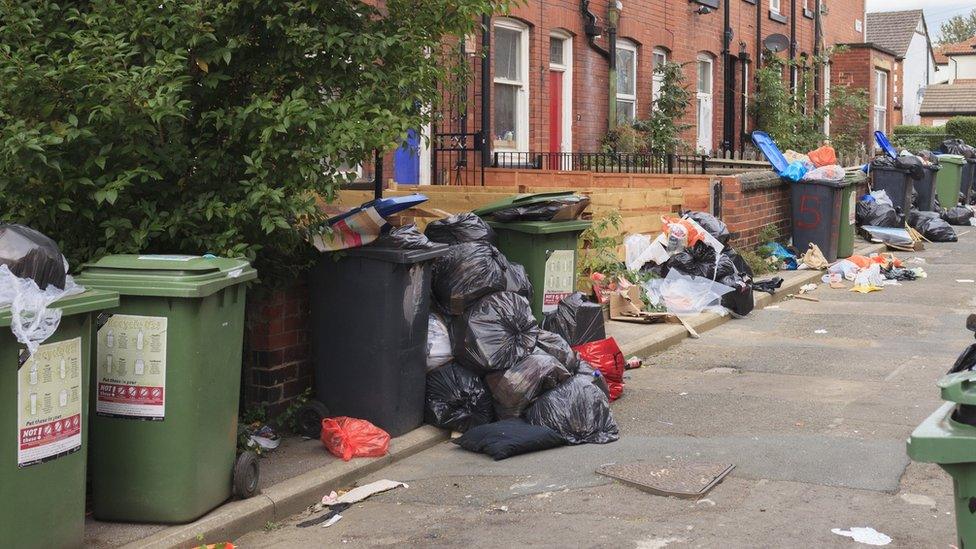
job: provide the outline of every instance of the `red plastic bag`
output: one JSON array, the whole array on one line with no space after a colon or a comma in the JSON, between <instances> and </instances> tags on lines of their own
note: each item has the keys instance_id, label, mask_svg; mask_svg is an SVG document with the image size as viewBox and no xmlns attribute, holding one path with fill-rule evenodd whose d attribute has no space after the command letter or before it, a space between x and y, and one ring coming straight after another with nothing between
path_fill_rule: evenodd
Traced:
<instances>
[{"instance_id":1,"label":"red plastic bag","mask_svg":"<svg viewBox=\"0 0 976 549\"><path fill-rule=\"evenodd\" d=\"M614 401L621 396L624 388L623 377L626 365L625 359L614 338L610 337L606 339L590 342L573 348L579 353L581 359L587 362L600 371L607 381L610 391L610 400Z\"/></svg>"},{"instance_id":2,"label":"red plastic bag","mask_svg":"<svg viewBox=\"0 0 976 549\"><path fill-rule=\"evenodd\" d=\"M347 461L355 457L380 457L387 454L391 436L386 432L365 420L347 417L336 417L322 419L321 440L330 453Z\"/></svg>"}]
</instances>

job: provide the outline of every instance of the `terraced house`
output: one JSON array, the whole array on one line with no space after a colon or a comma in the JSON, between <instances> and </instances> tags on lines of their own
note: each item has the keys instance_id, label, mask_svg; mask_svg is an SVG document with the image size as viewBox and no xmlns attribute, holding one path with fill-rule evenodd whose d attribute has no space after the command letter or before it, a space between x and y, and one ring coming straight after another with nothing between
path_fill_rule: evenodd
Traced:
<instances>
[{"instance_id":1,"label":"terraced house","mask_svg":"<svg viewBox=\"0 0 976 549\"><path fill-rule=\"evenodd\" d=\"M484 33L467 37L456 46L456 57L469 65L473 79L462 91L444 91L452 96L431 128L420 128L408 137L409 144L386 161L396 180L402 183L470 183L471 171L482 166L519 166L570 169L580 164L580 155L598 152L609 129L650 115L661 83L653 68L667 60L681 63L694 101L684 122L690 126L683 138L690 148L705 154L742 149L755 125L749 114L749 102L755 91L754 74L764 54L808 62L806 67L784 71L784 79L795 85L803 69L814 72L810 102L825 101L831 81L867 87L872 83L832 78L830 65L816 65L812 58L835 44L864 44L864 0L530 0L508 14L484 18ZM858 72L870 73L869 60L854 60Z\"/></svg>"}]
</instances>

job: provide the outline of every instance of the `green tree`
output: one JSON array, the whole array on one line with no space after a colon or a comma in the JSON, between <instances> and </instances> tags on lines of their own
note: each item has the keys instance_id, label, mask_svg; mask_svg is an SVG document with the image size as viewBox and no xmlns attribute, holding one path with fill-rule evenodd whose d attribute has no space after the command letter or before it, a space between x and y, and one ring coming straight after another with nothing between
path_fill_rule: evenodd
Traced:
<instances>
[{"instance_id":1,"label":"green tree","mask_svg":"<svg viewBox=\"0 0 976 549\"><path fill-rule=\"evenodd\" d=\"M437 82L450 80L457 68L438 55L444 42L477 30L481 13L506 11L512 0L386 0L380 10L358 0L263 1L259 0L63 0L0 0L0 219L27 224L55 238L73 265L108 252L206 252L255 259L265 281L293 275L310 253L296 226L319 217L314 196L333 197L338 185L349 177L343 167L368 160L375 149L390 149L406 132L427 122L432 109L416 107L438 101Z\"/></svg>"},{"instance_id":2,"label":"green tree","mask_svg":"<svg viewBox=\"0 0 976 549\"><path fill-rule=\"evenodd\" d=\"M680 63L668 61L655 68L654 74L662 79L658 97L654 101L654 107L648 119L637 122L635 126L646 134L647 147L652 154L662 157L674 153L683 142L680 133L693 126L682 123L691 104L691 92L686 88L683 67Z\"/></svg>"},{"instance_id":3,"label":"green tree","mask_svg":"<svg viewBox=\"0 0 976 549\"><path fill-rule=\"evenodd\" d=\"M841 154L857 154L863 151L864 132L867 125L869 110L867 91L862 89L852 89L846 86L831 86L829 103L814 108L811 98L813 70L804 70L803 62L789 61L770 55L763 67L756 71L758 91L750 107L752 114L758 117L759 129L768 132L782 149L791 149L801 152L812 150L828 139L823 132L825 119L830 116L831 135L829 139L833 147ZM786 74L794 68L800 69L795 93L791 92ZM813 67L826 62L829 55L811 60Z\"/></svg>"},{"instance_id":4,"label":"green tree","mask_svg":"<svg viewBox=\"0 0 976 549\"><path fill-rule=\"evenodd\" d=\"M976 8L967 15L956 15L941 24L939 44L947 44L966 41L976 35Z\"/></svg>"}]
</instances>

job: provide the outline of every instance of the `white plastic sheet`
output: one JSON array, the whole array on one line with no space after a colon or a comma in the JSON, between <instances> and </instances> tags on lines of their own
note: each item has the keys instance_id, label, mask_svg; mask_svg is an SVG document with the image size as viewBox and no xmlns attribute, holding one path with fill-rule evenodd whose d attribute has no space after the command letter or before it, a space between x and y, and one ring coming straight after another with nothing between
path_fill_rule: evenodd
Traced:
<instances>
[{"instance_id":1,"label":"white plastic sheet","mask_svg":"<svg viewBox=\"0 0 976 549\"><path fill-rule=\"evenodd\" d=\"M48 307L54 302L65 297L83 292L84 288L76 284L70 275L66 278L64 290L49 284L45 290L41 290L33 279L16 277L6 265L0 265L0 309L9 309L11 314L11 330L18 342L26 346L30 354L35 353L40 344L56 332L63 312L59 309Z\"/></svg>"},{"instance_id":2,"label":"white plastic sheet","mask_svg":"<svg viewBox=\"0 0 976 549\"><path fill-rule=\"evenodd\" d=\"M627 269L631 271L637 271L650 261L656 264L664 264L670 257L665 247L665 238L663 234L652 240L650 236L642 234L631 234L624 239L625 253L626 253L625 262Z\"/></svg>"},{"instance_id":3,"label":"white plastic sheet","mask_svg":"<svg viewBox=\"0 0 976 549\"><path fill-rule=\"evenodd\" d=\"M655 306L664 306L668 312L677 315L697 314L703 312L714 312L724 316L728 311L720 305L722 296L735 290L730 287L703 277L696 277L684 274L675 269L671 269L665 278L649 280L644 286L647 291L651 304Z\"/></svg>"},{"instance_id":4,"label":"white plastic sheet","mask_svg":"<svg viewBox=\"0 0 976 549\"><path fill-rule=\"evenodd\" d=\"M429 372L434 369L453 360L452 346L449 332L447 326L437 314L430 314L428 322L427 355L427 371Z\"/></svg>"}]
</instances>

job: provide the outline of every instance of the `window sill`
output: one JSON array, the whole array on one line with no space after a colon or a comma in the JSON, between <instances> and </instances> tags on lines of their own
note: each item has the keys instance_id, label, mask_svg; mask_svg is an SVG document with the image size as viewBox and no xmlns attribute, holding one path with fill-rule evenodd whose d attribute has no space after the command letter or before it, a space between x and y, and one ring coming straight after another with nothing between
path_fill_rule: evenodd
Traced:
<instances>
[{"instance_id":1,"label":"window sill","mask_svg":"<svg viewBox=\"0 0 976 549\"><path fill-rule=\"evenodd\" d=\"M720 6L720 0L691 0L695 3L715 9L718 9Z\"/></svg>"},{"instance_id":2,"label":"window sill","mask_svg":"<svg viewBox=\"0 0 976 549\"><path fill-rule=\"evenodd\" d=\"M743 0L747 3L754 5L757 3L757 0Z\"/></svg>"},{"instance_id":3,"label":"window sill","mask_svg":"<svg viewBox=\"0 0 976 549\"><path fill-rule=\"evenodd\" d=\"M769 10L768 18L776 22L784 24L788 22L788 18L780 13Z\"/></svg>"}]
</instances>

